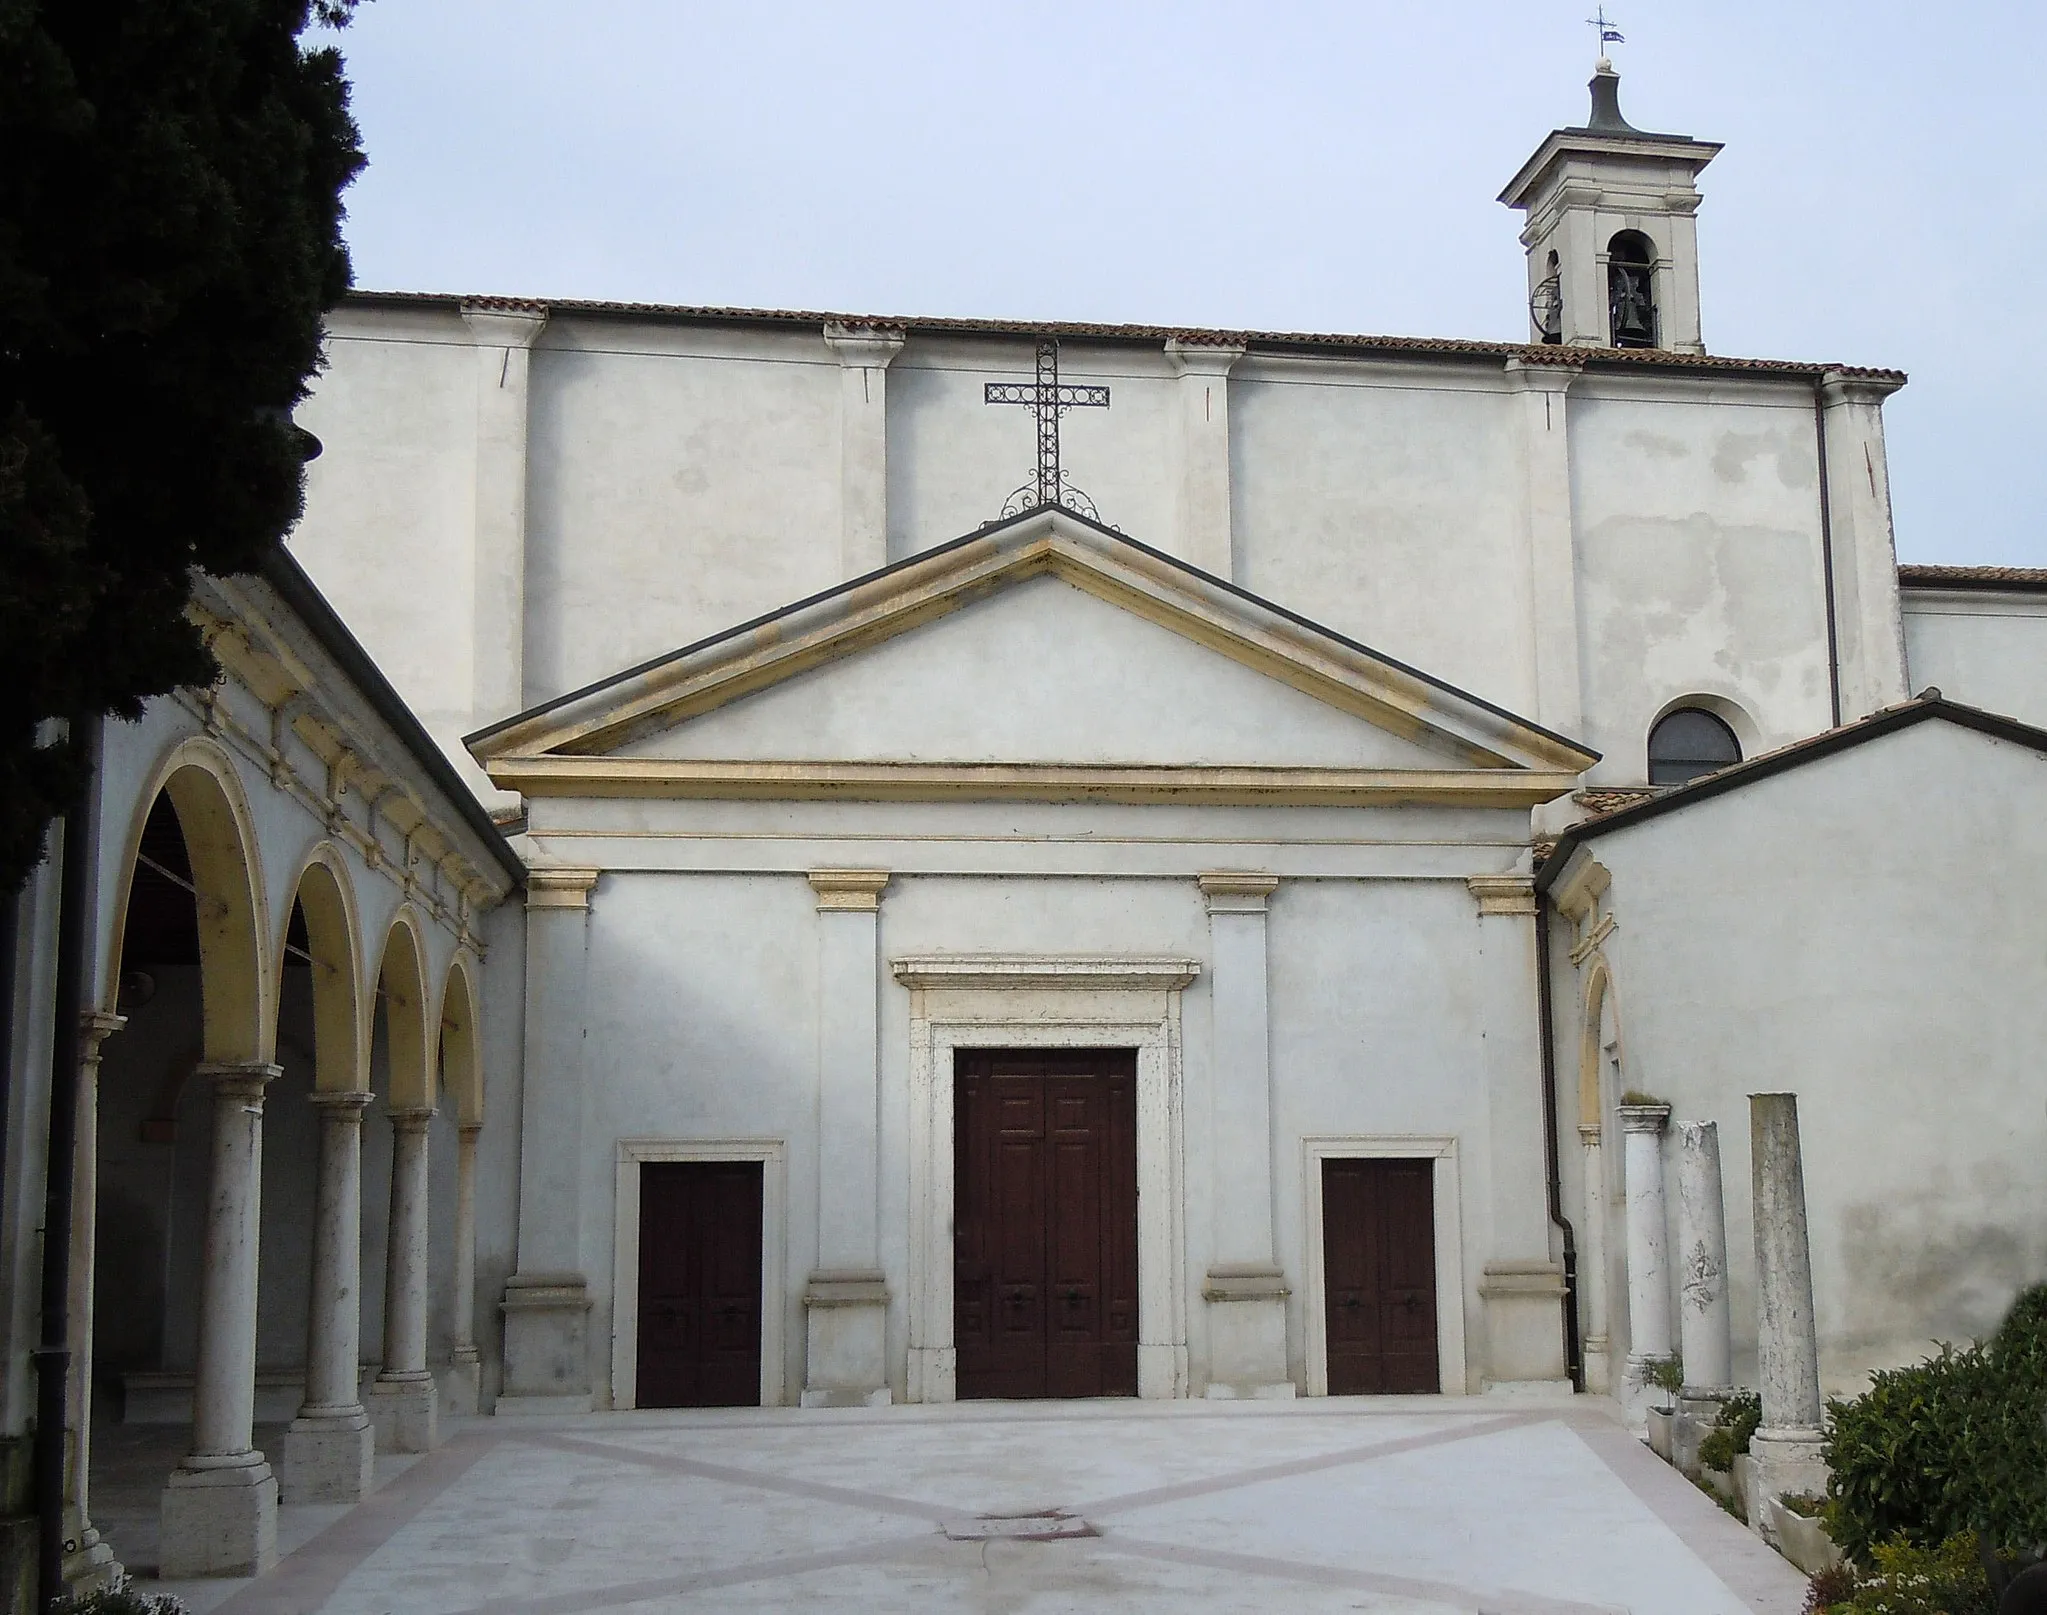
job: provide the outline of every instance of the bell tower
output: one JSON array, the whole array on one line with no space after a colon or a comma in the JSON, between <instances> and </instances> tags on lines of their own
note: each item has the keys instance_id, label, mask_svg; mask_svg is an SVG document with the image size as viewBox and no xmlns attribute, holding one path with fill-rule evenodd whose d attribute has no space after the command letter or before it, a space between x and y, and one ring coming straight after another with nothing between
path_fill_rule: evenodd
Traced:
<instances>
[{"instance_id":1,"label":"bell tower","mask_svg":"<svg viewBox=\"0 0 2047 1615\"><path fill-rule=\"evenodd\" d=\"M1578 347L1634 347L1702 354L1695 213L1701 200L1695 178L1722 148L1720 144L1636 129L1620 114L1618 73L1603 55L1590 82L1591 108L1587 124L1553 131L1522 166L1498 199L1527 215L1521 238L1527 252L1531 341Z\"/></svg>"}]
</instances>

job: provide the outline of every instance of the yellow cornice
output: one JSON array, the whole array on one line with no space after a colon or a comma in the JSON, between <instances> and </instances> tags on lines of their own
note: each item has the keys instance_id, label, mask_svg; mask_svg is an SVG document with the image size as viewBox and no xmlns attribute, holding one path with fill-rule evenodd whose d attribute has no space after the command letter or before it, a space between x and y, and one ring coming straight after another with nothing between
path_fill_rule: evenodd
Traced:
<instances>
[{"instance_id":1,"label":"yellow cornice","mask_svg":"<svg viewBox=\"0 0 2047 1615\"><path fill-rule=\"evenodd\" d=\"M1385 806L1423 804L1524 809L1562 796L1577 785L1577 773L1498 768L1421 770L1279 767L692 760L550 755L500 758L489 763L490 778L502 788L534 797L766 800L985 801L1172 803L1271 806Z\"/></svg>"}]
</instances>

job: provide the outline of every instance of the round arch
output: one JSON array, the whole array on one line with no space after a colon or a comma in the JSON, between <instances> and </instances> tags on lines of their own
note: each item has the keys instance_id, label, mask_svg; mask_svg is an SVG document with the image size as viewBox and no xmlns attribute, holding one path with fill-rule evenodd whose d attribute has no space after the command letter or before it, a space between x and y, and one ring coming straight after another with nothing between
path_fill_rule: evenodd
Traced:
<instances>
[{"instance_id":1,"label":"round arch","mask_svg":"<svg viewBox=\"0 0 2047 1615\"><path fill-rule=\"evenodd\" d=\"M434 1043L430 1038L425 951L417 922L408 910L399 911L386 936L377 981L387 1020L390 1085L386 1103L394 1110L431 1108L435 1103Z\"/></svg>"},{"instance_id":2,"label":"round arch","mask_svg":"<svg viewBox=\"0 0 2047 1615\"><path fill-rule=\"evenodd\" d=\"M140 796L124 850L125 877L110 928L103 990L107 1012L116 1012L128 911L146 823L160 795L169 798L190 862L199 944L203 1059L209 1062L269 1062L274 1049L274 978L266 940L269 930L258 843L241 781L227 755L210 741L194 737L171 749Z\"/></svg>"},{"instance_id":3,"label":"round arch","mask_svg":"<svg viewBox=\"0 0 2047 1615\"><path fill-rule=\"evenodd\" d=\"M1578 1120L1581 1127L1602 1129L1604 1111L1602 1089L1602 1055L1606 1040L1601 1033L1609 1022L1614 1026L1614 1042L1619 1043L1619 1018L1611 970L1603 955L1594 955L1586 982L1580 1044L1578 1092Z\"/></svg>"},{"instance_id":4,"label":"round arch","mask_svg":"<svg viewBox=\"0 0 2047 1615\"><path fill-rule=\"evenodd\" d=\"M360 1091L368 1087L368 1017L363 1012L361 927L346 861L331 842L315 847L300 872L294 889L297 904L304 914L312 972L315 1090L319 1092ZM282 981L290 914L289 908L274 951L275 978Z\"/></svg>"},{"instance_id":5,"label":"round arch","mask_svg":"<svg viewBox=\"0 0 2047 1615\"><path fill-rule=\"evenodd\" d=\"M443 989L439 1025L440 1079L457 1106L457 1124L464 1127L481 1126L484 1120L484 1085L473 966L465 955L458 952L450 963Z\"/></svg>"}]
</instances>

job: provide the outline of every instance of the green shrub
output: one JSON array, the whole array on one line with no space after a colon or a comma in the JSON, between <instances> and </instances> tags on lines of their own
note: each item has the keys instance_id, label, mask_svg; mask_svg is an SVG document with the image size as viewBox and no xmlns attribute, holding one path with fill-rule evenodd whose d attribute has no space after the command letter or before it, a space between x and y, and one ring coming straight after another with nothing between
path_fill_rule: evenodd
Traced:
<instances>
[{"instance_id":1,"label":"green shrub","mask_svg":"<svg viewBox=\"0 0 2047 1615\"><path fill-rule=\"evenodd\" d=\"M1702 1440L1699 1449L1699 1460L1703 1467L1721 1471L1731 1470L1734 1457L1749 1450L1750 1441L1760 1422L1760 1398L1756 1393L1743 1392L1722 1401L1719 1422Z\"/></svg>"},{"instance_id":2,"label":"green shrub","mask_svg":"<svg viewBox=\"0 0 2047 1615\"><path fill-rule=\"evenodd\" d=\"M186 1605L168 1594L156 1595L139 1592L125 1578L113 1586L64 1601L56 1607L60 1615L186 1615Z\"/></svg>"},{"instance_id":3,"label":"green shrub","mask_svg":"<svg viewBox=\"0 0 2047 1615\"><path fill-rule=\"evenodd\" d=\"M1877 1373L1867 1394L1850 1402L1832 1401L1825 1454L1830 1470L1828 1528L1847 1556L1866 1564L1879 1545L1897 1540L1925 1550L1972 1531L2006 1551L2047 1541L2047 1285L2022 1293L1992 1340L1959 1351L1945 1346L1939 1356L1910 1367Z\"/></svg>"},{"instance_id":4,"label":"green shrub","mask_svg":"<svg viewBox=\"0 0 2047 1615\"><path fill-rule=\"evenodd\" d=\"M1684 1370L1681 1355L1673 1354L1648 1359L1645 1365L1645 1377L1647 1385L1664 1392L1664 1410L1668 1411L1673 1404L1673 1400L1684 1388Z\"/></svg>"},{"instance_id":5,"label":"green shrub","mask_svg":"<svg viewBox=\"0 0 2047 1615\"><path fill-rule=\"evenodd\" d=\"M1832 1572L1813 1579L1805 1608L1814 1615L1995 1615L1996 1601L1980 1559L1977 1537L1965 1531L1930 1549L1898 1539L1873 1547L1874 1570L1866 1572Z\"/></svg>"}]
</instances>

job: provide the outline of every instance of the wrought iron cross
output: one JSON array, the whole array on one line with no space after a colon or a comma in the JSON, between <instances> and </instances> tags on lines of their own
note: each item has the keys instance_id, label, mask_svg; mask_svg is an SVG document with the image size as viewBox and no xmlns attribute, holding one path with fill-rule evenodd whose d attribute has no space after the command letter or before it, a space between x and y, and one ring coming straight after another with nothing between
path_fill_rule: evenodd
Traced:
<instances>
[{"instance_id":1,"label":"wrought iron cross","mask_svg":"<svg viewBox=\"0 0 2047 1615\"><path fill-rule=\"evenodd\" d=\"M1003 505L1000 519L1007 519L1039 506L1060 505L1095 520L1101 519L1090 498L1070 483L1061 469L1059 420L1066 410L1075 407L1109 407L1111 390L1107 386L1062 384L1059 379L1057 340L1045 340L1038 343L1035 380L1031 383L990 382L985 385L985 404L1020 404L1032 411L1037 425L1037 462L1035 478L1010 494Z\"/></svg>"}]
</instances>

